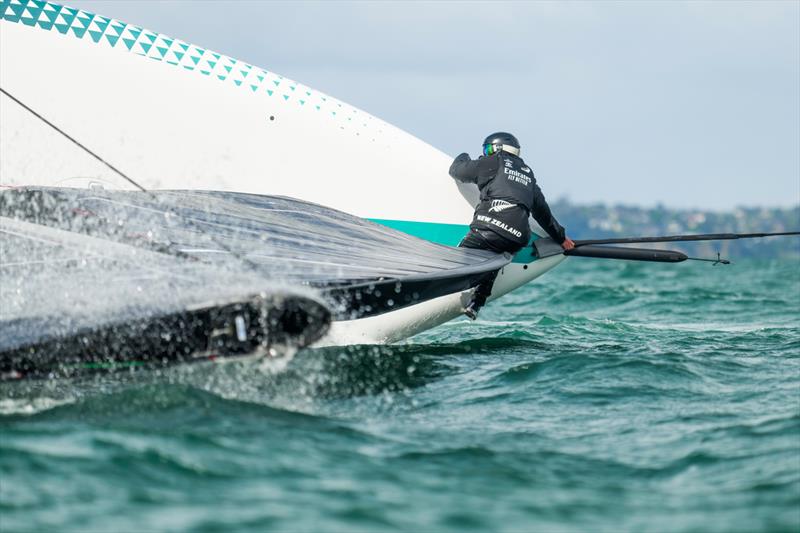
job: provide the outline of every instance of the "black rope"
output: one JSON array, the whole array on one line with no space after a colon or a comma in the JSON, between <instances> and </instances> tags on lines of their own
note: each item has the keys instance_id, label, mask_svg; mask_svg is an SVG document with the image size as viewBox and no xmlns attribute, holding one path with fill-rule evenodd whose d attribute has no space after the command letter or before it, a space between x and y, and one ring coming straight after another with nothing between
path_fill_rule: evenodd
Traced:
<instances>
[{"instance_id":1,"label":"black rope","mask_svg":"<svg viewBox=\"0 0 800 533\"><path fill-rule=\"evenodd\" d=\"M0 91L22 107L38 118L92 156L137 188L143 192L147 192L145 188L138 183L85 146L31 108L9 93L0 86Z\"/></svg>"}]
</instances>

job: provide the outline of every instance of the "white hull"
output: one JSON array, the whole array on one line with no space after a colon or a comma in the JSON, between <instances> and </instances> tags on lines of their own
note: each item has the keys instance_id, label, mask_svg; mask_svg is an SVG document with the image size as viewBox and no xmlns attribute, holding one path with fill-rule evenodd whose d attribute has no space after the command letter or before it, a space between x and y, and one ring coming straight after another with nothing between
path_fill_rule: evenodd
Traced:
<instances>
[{"instance_id":1,"label":"white hull","mask_svg":"<svg viewBox=\"0 0 800 533\"><path fill-rule=\"evenodd\" d=\"M469 298L470 290L440 297L395 311L363 319L334 322L327 335L314 345L317 346L367 344L382 344L396 342L437 326L460 316L462 308ZM500 297L514 289L540 276L562 262L566 257L558 254L529 264L511 263L502 269L495 283L490 301Z\"/></svg>"}]
</instances>

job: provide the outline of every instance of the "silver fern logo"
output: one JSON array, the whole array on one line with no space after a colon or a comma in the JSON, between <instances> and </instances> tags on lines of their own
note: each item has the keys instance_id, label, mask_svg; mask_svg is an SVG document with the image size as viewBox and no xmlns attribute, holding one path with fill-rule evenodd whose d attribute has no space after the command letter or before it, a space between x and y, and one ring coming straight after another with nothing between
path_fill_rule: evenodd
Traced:
<instances>
[{"instance_id":1,"label":"silver fern logo","mask_svg":"<svg viewBox=\"0 0 800 533\"><path fill-rule=\"evenodd\" d=\"M501 212L514 206L515 204L502 200L492 200L491 205L488 212Z\"/></svg>"}]
</instances>

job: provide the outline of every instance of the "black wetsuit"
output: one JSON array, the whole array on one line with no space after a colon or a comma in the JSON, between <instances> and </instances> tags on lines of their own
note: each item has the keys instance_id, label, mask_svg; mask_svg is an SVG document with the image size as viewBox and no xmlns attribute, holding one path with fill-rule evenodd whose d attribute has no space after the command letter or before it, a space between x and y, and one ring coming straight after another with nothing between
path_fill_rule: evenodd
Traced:
<instances>
[{"instance_id":1,"label":"black wetsuit","mask_svg":"<svg viewBox=\"0 0 800 533\"><path fill-rule=\"evenodd\" d=\"M517 252L528 244L531 234L528 218L532 216L556 243L562 243L565 239L565 230L554 217L541 190L537 185L533 172L520 157L502 151L493 155L471 160L468 154L462 153L455 159L450 168L450 175L459 181L477 184L480 192L480 201L475 211L469 234L461 241L460 246L491 250L497 252ZM477 308L482 307L490 294L494 277L477 286L473 301Z\"/></svg>"}]
</instances>

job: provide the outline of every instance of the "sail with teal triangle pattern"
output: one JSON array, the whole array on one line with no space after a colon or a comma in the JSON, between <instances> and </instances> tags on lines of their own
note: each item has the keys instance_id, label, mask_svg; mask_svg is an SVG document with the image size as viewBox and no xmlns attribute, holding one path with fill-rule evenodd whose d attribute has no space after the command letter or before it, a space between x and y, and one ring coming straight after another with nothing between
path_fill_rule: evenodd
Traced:
<instances>
[{"instance_id":1,"label":"sail with teal triangle pattern","mask_svg":"<svg viewBox=\"0 0 800 533\"><path fill-rule=\"evenodd\" d=\"M88 12L40 0L0 0L0 20L32 26L47 31L54 29L62 34L71 34L80 39L86 38L96 43L103 42L114 48L120 40L128 51L192 71L199 67L201 58L207 63L207 68L198 70L205 75L216 74L217 79L225 81L229 76L236 86L246 85L255 93L265 81L268 72L230 57L192 45L182 41L113 19ZM243 83L254 70L259 82ZM273 81L274 87L279 87L284 77L278 76ZM296 92L297 86L290 79L289 92ZM217 64L223 67L224 73L215 72ZM282 94L284 101L290 100L290 94ZM312 92L303 87L306 96L311 96ZM272 96L274 90L266 89L267 95ZM301 106L307 102L305 98L298 101ZM321 105L315 105L316 110L321 110ZM321 96L322 103L327 100Z\"/></svg>"}]
</instances>

